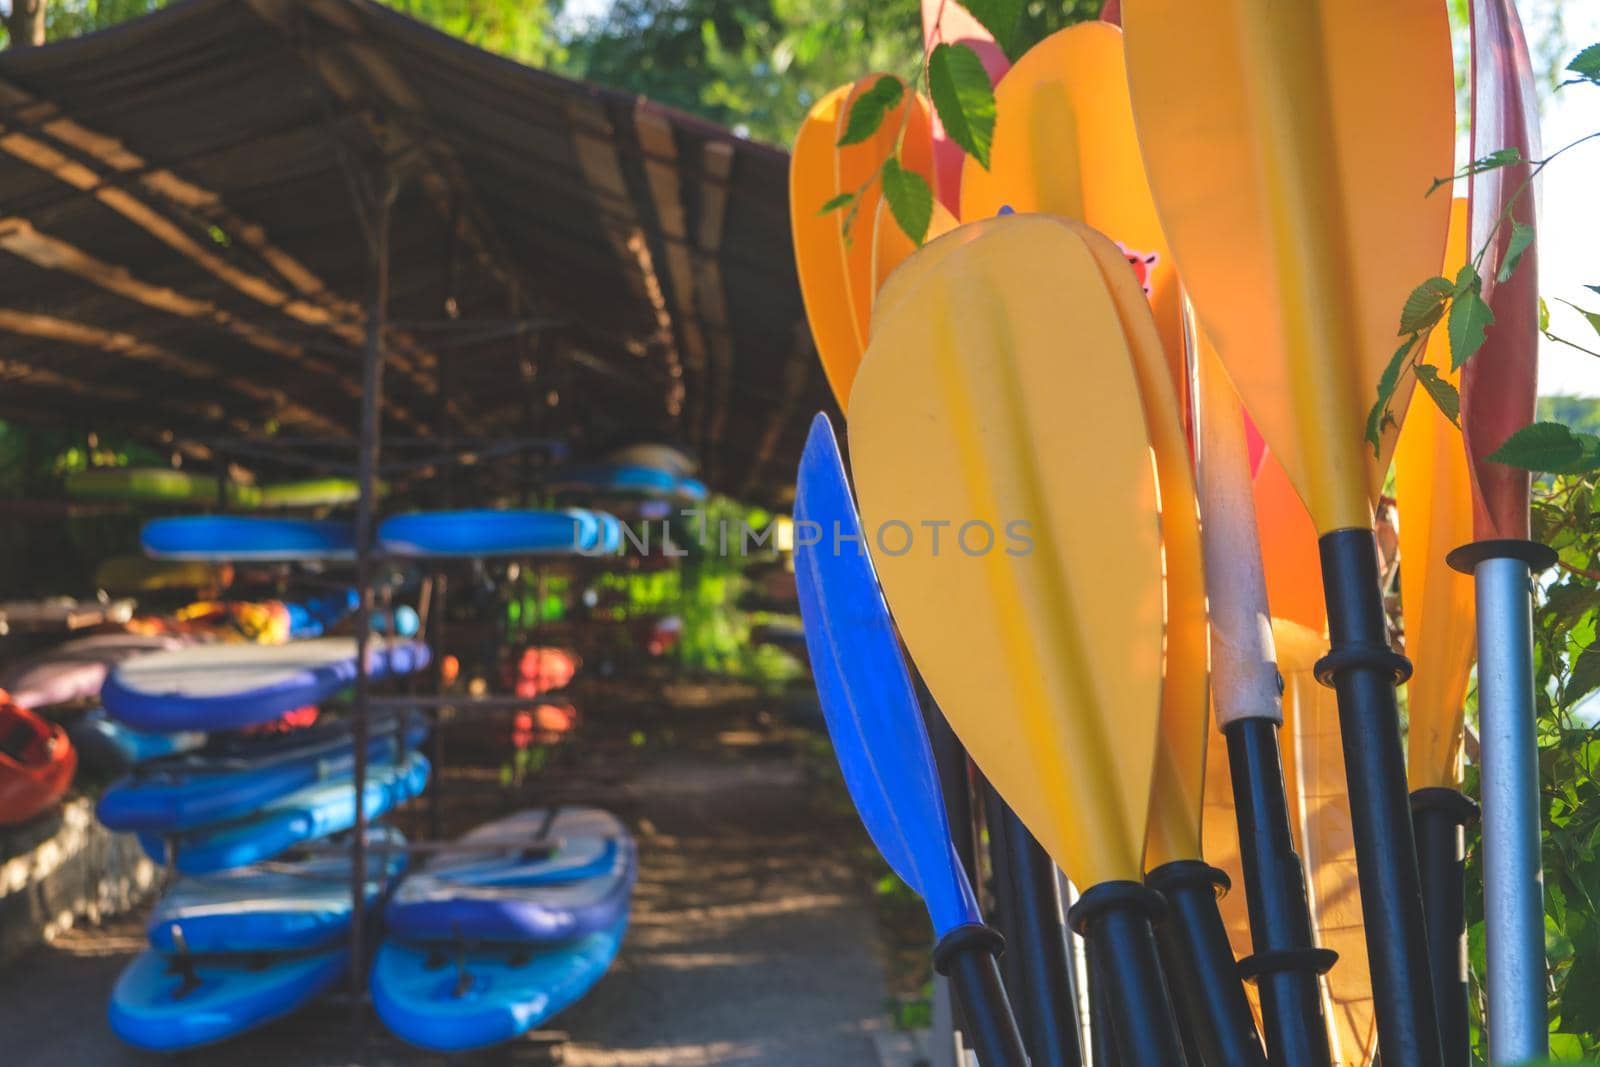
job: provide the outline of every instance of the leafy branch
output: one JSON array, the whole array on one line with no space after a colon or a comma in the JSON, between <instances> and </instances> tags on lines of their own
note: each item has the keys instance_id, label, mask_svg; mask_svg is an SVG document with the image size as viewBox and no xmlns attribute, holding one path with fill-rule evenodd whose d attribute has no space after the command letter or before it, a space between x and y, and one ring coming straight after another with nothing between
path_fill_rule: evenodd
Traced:
<instances>
[{"instance_id":1,"label":"leafy branch","mask_svg":"<svg viewBox=\"0 0 1600 1067\"><path fill-rule=\"evenodd\" d=\"M1428 279L1411 291L1402 309L1398 334L1403 340L1381 375L1366 426L1366 439L1377 455L1383 432L1398 423L1391 406L1409 373L1437 407L1455 425L1459 426L1460 398L1457 389L1424 359L1428 338L1442 320L1446 325L1452 371L1459 370L1481 349L1494 322L1494 313L1482 296L1484 259L1499 244L1505 225L1512 226L1495 279L1497 285L1509 281L1536 238L1533 226L1513 219L1513 212L1543 169L1566 152L1600 136L1598 130L1576 140L1540 160L1524 160L1518 148L1507 147L1485 155L1450 176L1435 179L1427 196L1455 180L1526 162L1532 166L1506 202L1484 243L1453 280L1440 277ZM1600 436L1574 432L1559 424L1544 423L1524 428L1511 436L1489 459L1534 470L1574 473L1600 469ZM1600 43L1582 50L1566 68L1577 76L1561 84L1587 83L1600 86ZM1600 358L1600 353L1551 332L1547 306L1539 301L1539 329L1543 337ZM1577 311L1600 333L1600 315L1563 300ZM1600 287L1587 287L1600 294Z\"/></svg>"}]
</instances>

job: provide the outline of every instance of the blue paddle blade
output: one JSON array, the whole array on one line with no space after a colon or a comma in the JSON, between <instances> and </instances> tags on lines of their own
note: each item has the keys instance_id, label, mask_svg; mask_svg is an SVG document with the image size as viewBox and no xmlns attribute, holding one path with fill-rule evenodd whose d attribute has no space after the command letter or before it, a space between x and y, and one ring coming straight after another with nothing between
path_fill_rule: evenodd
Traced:
<instances>
[{"instance_id":1,"label":"blue paddle blade","mask_svg":"<svg viewBox=\"0 0 1600 1067\"><path fill-rule=\"evenodd\" d=\"M820 413L813 421L799 470L796 519L795 562L799 598L815 683L845 783L874 844L895 872L924 899L939 937L960 925L982 922L972 891L953 846L930 747L916 697L865 545L831 423Z\"/></svg>"}]
</instances>

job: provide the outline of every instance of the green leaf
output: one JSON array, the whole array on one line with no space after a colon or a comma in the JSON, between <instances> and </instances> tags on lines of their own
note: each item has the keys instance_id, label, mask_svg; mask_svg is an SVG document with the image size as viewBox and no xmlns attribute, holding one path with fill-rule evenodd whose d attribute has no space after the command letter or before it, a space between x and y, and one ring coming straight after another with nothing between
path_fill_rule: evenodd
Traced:
<instances>
[{"instance_id":1,"label":"green leaf","mask_svg":"<svg viewBox=\"0 0 1600 1067\"><path fill-rule=\"evenodd\" d=\"M844 133L836 144L840 147L863 142L877 132L888 112L899 104L904 94L904 86L900 79L891 75L884 75L868 89L859 95L851 106Z\"/></svg>"},{"instance_id":2,"label":"green leaf","mask_svg":"<svg viewBox=\"0 0 1600 1067\"><path fill-rule=\"evenodd\" d=\"M1600 285L1584 285L1585 288L1590 290L1600 296Z\"/></svg>"},{"instance_id":3,"label":"green leaf","mask_svg":"<svg viewBox=\"0 0 1600 1067\"><path fill-rule=\"evenodd\" d=\"M996 111L992 86L977 54L965 45L939 44L929 57L929 89L935 108L948 135L987 170L989 165Z\"/></svg>"},{"instance_id":4,"label":"green leaf","mask_svg":"<svg viewBox=\"0 0 1600 1067\"><path fill-rule=\"evenodd\" d=\"M1549 331L1550 316L1548 307L1543 297L1538 298L1538 324L1541 332L1545 332Z\"/></svg>"},{"instance_id":5,"label":"green leaf","mask_svg":"<svg viewBox=\"0 0 1600 1067\"><path fill-rule=\"evenodd\" d=\"M1570 673L1565 687L1561 695L1563 703L1569 706L1575 706L1582 698L1600 687L1600 647L1589 645L1577 658Z\"/></svg>"},{"instance_id":6,"label":"green leaf","mask_svg":"<svg viewBox=\"0 0 1600 1067\"><path fill-rule=\"evenodd\" d=\"M1586 319L1597 334L1600 334L1600 313L1592 312L1585 309L1571 302L1561 298L1557 298L1558 300L1577 311Z\"/></svg>"},{"instance_id":7,"label":"green leaf","mask_svg":"<svg viewBox=\"0 0 1600 1067\"><path fill-rule=\"evenodd\" d=\"M1600 469L1600 437L1591 434L1575 432L1561 423L1536 422L1515 432L1488 458L1492 461L1537 472L1578 474Z\"/></svg>"},{"instance_id":8,"label":"green leaf","mask_svg":"<svg viewBox=\"0 0 1600 1067\"><path fill-rule=\"evenodd\" d=\"M1514 221L1505 257L1497 274L1497 282L1504 283L1510 279L1527 249L1531 246L1536 234L1533 226Z\"/></svg>"},{"instance_id":9,"label":"green leaf","mask_svg":"<svg viewBox=\"0 0 1600 1067\"><path fill-rule=\"evenodd\" d=\"M1456 295L1452 301L1448 317L1448 336L1452 360L1452 369L1459 369L1481 348L1486 338L1486 328L1494 323L1493 312L1481 296L1481 279L1469 262L1463 266L1456 279Z\"/></svg>"},{"instance_id":10,"label":"green leaf","mask_svg":"<svg viewBox=\"0 0 1600 1067\"><path fill-rule=\"evenodd\" d=\"M1402 310L1398 335L1418 333L1431 327L1442 317L1447 302L1456 290L1449 280L1443 277L1436 277L1427 280L1416 287L1407 298Z\"/></svg>"},{"instance_id":11,"label":"green leaf","mask_svg":"<svg viewBox=\"0 0 1600 1067\"><path fill-rule=\"evenodd\" d=\"M1419 383L1450 422L1459 427L1460 398L1457 389L1449 382L1440 377L1439 370L1431 364L1419 363L1414 369Z\"/></svg>"},{"instance_id":12,"label":"green leaf","mask_svg":"<svg viewBox=\"0 0 1600 1067\"><path fill-rule=\"evenodd\" d=\"M1368 415L1365 437L1372 447L1375 457L1380 450L1382 433L1387 424L1393 422L1393 416L1389 409L1397 389L1401 374L1408 358L1420 341L1420 334L1410 334L1395 352L1380 378L1377 388L1377 398Z\"/></svg>"},{"instance_id":13,"label":"green leaf","mask_svg":"<svg viewBox=\"0 0 1600 1067\"><path fill-rule=\"evenodd\" d=\"M850 204L855 199L855 192L845 192L834 196L824 203L818 211L818 215L826 215Z\"/></svg>"},{"instance_id":14,"label":"green leaf","mask_svg":"<svg viewBox=\"0 0 1600 1067\"><path fill-rule=\"evenodd\" d=\"M897 159L891 157L885 164L882 175L883 192L897 223L916 245L920 246L925 238L933 213L933 194L930 186L921 175L903 168Z\"/></svg>"},{"instance_id":15,"label":"green leaf","mask_svg":"<svg viewBox=\"0 0 1600 1067\"><path fill-rule=\"evenodd\" d=\"M1025 5L1024 0L971 0L963 5L977 21L986 28L1005 52L1010 55L1017 24Z\"/></svg>"},{"instance_id":16,"label":"green leaf","mask_svg":"<svg viewBox=\"0 0 1600 1067\"><path fill-rule=\"evenodd\" d=\"M1578 75L1580 79L1596 82L1600 82L1600 43L1596 43L1585 48L1567 65L1566 70Z\"/></svg>"},{"instance_id":17,"label":"green leaf","mask_svg":"<svg viewBox=\"0 0 1600 1067\"><path fill-rule=\"evenodd\" d=\"M1428 191L1428 195L1460 178L1466 177L1522 162L1523 158L1519 149L1513 146L1500 149L1474 160L1461 170L1447 177L1435 178Z\"/></svg>"}]
</instances>

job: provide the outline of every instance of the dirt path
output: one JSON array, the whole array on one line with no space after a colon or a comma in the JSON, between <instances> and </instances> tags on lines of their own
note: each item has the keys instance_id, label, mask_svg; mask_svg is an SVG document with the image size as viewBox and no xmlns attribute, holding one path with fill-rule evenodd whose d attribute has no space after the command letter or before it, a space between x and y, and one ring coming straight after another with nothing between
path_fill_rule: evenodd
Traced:
<instances>
[{"instance_id":1,"label":"dirt path","mask_svg":"<svg viewBox=\"0 0 1600 1067\"><path fill-rule=\"evenodd\" d=\"M883 1024L886 998L875 919L862 875L849 861L863 837L851 818L817 799L793 735L756 715L758 705L690 687L670 703L590 712L586 741L537 786L571 799L603 803L624 818L637 833L642 863L630 930L615 968L588 998L554 1022L570 1036L560 1061L575 1067L874 1067L871 1033ZM119 970L143 944L137 916L94 930L76 930L0 972L0 1032L5 1035L4 1063L18 1067L172 1063L170 1059L138 1055L116 1041L105 1023L104 1002ZM181 1062L199 1064L350 1064L346 1007L328 1004ZM492 773L461 768L447 778L447 825L466 825L522 802L494 784ZM379 1038L360 1060L372 1064L441 1063ZM594 709L603 696L591 693L583 707Z\"/></svg>"}]
</instances>

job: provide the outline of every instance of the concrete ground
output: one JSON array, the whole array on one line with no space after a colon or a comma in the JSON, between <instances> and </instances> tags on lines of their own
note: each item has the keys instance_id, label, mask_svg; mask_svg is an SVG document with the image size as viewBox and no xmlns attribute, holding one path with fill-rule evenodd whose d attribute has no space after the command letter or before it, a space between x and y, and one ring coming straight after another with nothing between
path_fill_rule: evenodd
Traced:
<instances>
[{"instance_id":1,"label":"concrete ground","mask_svg":"<svg viewBox=\"0 0 1600 1067\"><path fill-rule=\"evenodd\" d=\"M860 828L834 804L820 803L792 733L755 714L756 704L703 691L678 694L639 719L588 712L594 742L573 748L583 754L535 783L535 789L606 804L630 823L638 837L641 865L631 926L618 963L588 998L551 1023L565 1041L530 1041L492 1055L446 1059L417 1053L386 1037L376 1021L365 1051L354 1052L348 999L329 1001L251 1035L177 1059L139 1054L116 1041L105 1021L105 1001L119 971L144 944L140 915L69 933L0 972L0 1061L11 1067L156 1064L293 1065L554 1062L580 1067L874 1067L873 1037L885 1026L886 993L875 917L865 878L850 858L861 842ZM444 789L466 801L446 821L470 823L521 803L483 774L445 779Z\"/></svg>"}]
</instances>

